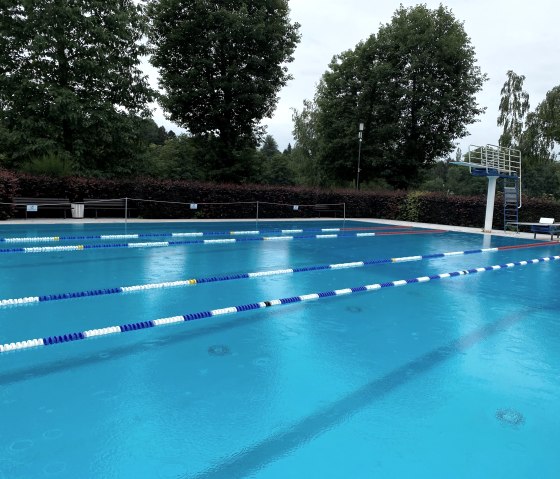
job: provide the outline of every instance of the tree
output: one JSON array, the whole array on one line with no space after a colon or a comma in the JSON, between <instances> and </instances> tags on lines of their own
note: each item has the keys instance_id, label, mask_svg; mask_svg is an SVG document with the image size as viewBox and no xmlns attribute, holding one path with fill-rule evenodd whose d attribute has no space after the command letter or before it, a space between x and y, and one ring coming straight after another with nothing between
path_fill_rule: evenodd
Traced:
<instances>
[{"instance_id":1,"label":"tree","mask_svg":"<svg viewBox=\"0 0 560 479\"><path fill-rule=\"evenodd\" d=\"M267 135L264 140L259 152L261 165L261 172L259 178L261 183L275 185L294 185L293 174L290 168L288 155L283 154L279 151L277 142L271 135Z\"/></svg>"},{"instance_id":2,"label":"tree","mask_svg":"<svg viewBox=\"0 0 560 479\"><path fill-rule=\"evenodd\" d=\"M186 134L182 134L178 136L169 137L163 144L151 143L143 155L143 165L145 170L142 173L147 176L189 180L200 180L204 179L204 172L196 163L195 159L196 155L196 146L193 139Z\"/></svg>"},{"instance_id":3,"label":"tree","mask_svg":"<svg viewBox=\"0 0 560 479\"><path fill-rule=\"evenodd\" d=\"M503 125L503 132L500 138L500 146L517 148L521 151L523 167L523 193L530 196L560 198L560 167L556 160L560 143L560 86L555 87L548 91L544 99L533 111L529 112L529 96L523 89L524 76L520 76L508 70L508 77L501 92L500 113L498 120L498 125Z\"/></svg>"},{"instance_id":4,"label":"tree","mask_svg":"<svg viewBox=\"0 0 560 479\"><path fill-rule=\"evenodd\" d=\"M130 153L121 142L130 140L128 147L132 148L135 141L131 129L138 114L148 115L147 103L155 97L139 67L140 57L148 51L140 42L145 31L145 24L142 9L131 0L19 0L3 0L0 12L0 107L2 122L9 133L8 143L12 160L16 162L54 152L65 158L77 160L86 168L94 167L101 154Z\"/></svg>"},{"instance_id":5,"label":"tree","mask_svg":"<svg viewBox=\"0 0 560 479\"><path fill-rule=\"evenodd\" d=\"M547 92L544 100L538 105L534 111L527 114L525 124L525 128L520 136L519 143L519 147L522 153L523 157L532 162L547 162L554 161L558 154L558 148L560 144L560 86L556 86Z\"/></svg>"},{"instance_id":6,"label":"tree","mask_svg":"<svg viewBox=\"0 0 560 479\"><path fill-rule=\"evenodd\" d=\"M422 191L441 192L452 195L484 195L487 190L487 182L485 178L470 175L469 169L461 166L452 165L445 161L438 161L433 165L424 171L423 176L424 178L418 189Z\"/></svg>"},{"instance_id":7,"label":"tree","mask_svg":"<svg viewBox=\"0 0 560 479\"><path fill-rule=\"evenodd\" d=\"M261 146L260 151L266 158L271 158L280 153L277 142L271 135L267 135L264 140Z\"/></svg>"},{"instance_id":8,"label":"tree","mask_svg":"<svg viewBox=\"0 0 560 479\"><path fill-rule=\"evenodd\" d=\"M140 130L139 132L143 142L148 145L152 144L159 145L163 145L168 138L170 138L164 126L158 126L154 120L150 118L147 118L142 121Z\"/></svg>"},{"instance_id":9,"label":"tree","mask_svg":"<svg viewBox=\"0 0 560 479\"><path fill-rule=\"evenodd\" d=\"M318 115L319 111L315 102L308 100L304 100L303 110L300 112L294 108L292 118L294 125L293 134L296 142L291 154L292 167L296 174L296 179L297 183L309 186L322 186L326 184L326 176L323 169L319 168L321 141L318 129Z\"/></svg>"},{"instance_id":10,"label":"tree","mask_svg":"<svg viewBox=\"0 0 560 479\"><path fill-rule=\"evenodd\" d=\"M507 73L507 79L501 91L501 98L499 108L500 113L497 122L498 126L503 126L503 131L499 141L499 146L508 148L518 147L524 127L524 119L530 108L529 99L529 94L523 88L523 84L525 76L517 74L510 69Z\"/></svg>"},{"instance_id":11,"label":"tree","mask_svg":"<svg viewBox=\"0 0 560 479\"><path fill-rule=\"evenodd\" d=\"M532 158L525 162L523 172L523 193L528 196L539 197L553 197L560 200L560 164L554 161L536 161Z\"/></svg>"},{"instance_id":12,"label":"tree","mask_svg":"<svg viewBox=\"0 0 560 479\"><path fill-rule=\"evenodd\" d=\"M254 147L258 143L260 119L271 116L276 106L279 91L291 77L287 72L286 64L293 60L292 56L299 38L297 23L290 23L288 0L151 0L148 11L151 22L150 39L154 50L151 62L160 71L160 85L164 90L160 102L170 119L197 136L213 136L218 141L213 143L218 149L213 166L216 179L238 180L244 176L245 167L236 163L245 156L238 153L249 146Z\"/></svg>"},{"instance_id":13,"label":"tree","mask_svg":"<svg viewBox=\"0 0 560 479\"><path fill-rule=\"evenodd\" d=\"M475 96L486 78L476 63L474 50L462 24L456 20L450 10L442 6L434 10L421 5L409 8L399 7L391 22L380 27L379 32L350 50L334 57L318 86L314 102L317 110L314 119L320 145L314 153L319 156L319 165L328 178L350 182L355 176L358 153L358 124L364 123L361 163L363 181L382 178L395 188L407 188L417 180L422 169L453 150L454 140L467 136L467 125L476 122L476 116L484 111L476 102Z\"/></svg>"},{"instance_id":14,"label":"tree","mask_svg":"<svg viewBox=\"0 0 560 479\"><path fill-rule=\"evenodd\" d=\"M555 159L560 141L560 86L556 86L547 93L545 99L537 106L533 120L533 124L537 125L541 133L544 148L548 148L551 158Z\"/></svg>"}]
</instances>

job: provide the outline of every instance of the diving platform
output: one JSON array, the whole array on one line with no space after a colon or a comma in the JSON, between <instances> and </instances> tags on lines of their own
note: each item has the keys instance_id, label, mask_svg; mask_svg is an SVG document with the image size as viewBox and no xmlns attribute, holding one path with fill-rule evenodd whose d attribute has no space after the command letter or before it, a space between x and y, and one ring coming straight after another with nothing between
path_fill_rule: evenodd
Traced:
<instances>
[{"instance_id":1,"label":"diving platform","mask_svg":"<svg viewBox=\"0 0 560 479\"><path fill-rule=\"evenodd\" d=\"M502 178L517 179L521 179L521 151L510 148L505 148L493 145L487 145L485 146L470 146L468 152L464 161L453 161L452 164L469 167L470 171L473 176L494 176Z\"/></svg>"},{"instance_id":2,"label":"diving platform","mask_svg":"<svg viewBox=\"0 0 560 479\"><path fill-rule=\"evenodd\" d=\"M491 176L495 176L500 178L504 178L513 179L518 178L518 174L515 170L509 169L501 169L493 167L487 166L482 166L478 163L474 163L463 161L454 161L449 163L461 166L465 166L470 168L471 175L476 176L482 177Z\"/></svg>"},{"instance_id":3,"label":"diving platform","mask_svg":"<svg viewBox=\"0 0 560 479\"><path fill-rule=\"evenodd\" d=\"M521 151L516 149L500 147L495 145L477 146L471 145L467 154L463 160L449 162L453 164L468 167L472 176L488 177L488 188L486 214L484 232L492 232L493 213L495 198L496 182L498 178L503 178L506 183L504 187L504 229L518 223L518 211L521 206Z\"/></svg>"}]
</instances>

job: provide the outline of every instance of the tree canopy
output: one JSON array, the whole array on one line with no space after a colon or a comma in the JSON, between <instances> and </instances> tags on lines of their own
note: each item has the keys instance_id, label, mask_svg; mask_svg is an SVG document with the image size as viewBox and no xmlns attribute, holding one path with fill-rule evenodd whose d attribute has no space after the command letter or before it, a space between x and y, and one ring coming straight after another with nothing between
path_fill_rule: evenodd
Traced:
<instances>
[{"instance_id":1,"label":"tree canopy","mask_svg":"<svg viewBox=\"0 0 560 479\"><path fill-rule=\"evenodd\" d=\"M523 88L525 77L510 70L507 74L507 78L502 88L497 124L503 127L503 131L499 141L500 146L516 148L520 150L525 161L532 162L548 162L556 159L560 142L560 86L554 87L546 93L545 97L534 110L530 111L529 95Z\"/></svg>"},{"instance_id":2,"label":"tree canopy","mask_svg":"<svg viewBox=\"0 0 560 479\"><path fill-rule=\"evenodd\" d=\"M298 23L290 23L288 0L151 0L148 10L151 21L150 38L153 49L152 63L160 71L160 85L164 91L160 101L169 118L196 136L214 136L217 141L211 143L217 148L213 165L217 179L233 179L246 173L246 166L235 161L241 158L235 152L258 143L259 123L263 118L271 116L277 103L279 91L291 78L285 65L293 60L292 54L299 40Z\"/></svg>"},{"instance_id":3,"label":"tree canopy","mask_svg":"<svg viewBox=\"0 0 560 479\"><path fill-rule=\"evenodd\" d=\"M504 128L499 140L499 145L506 148L511 147L518 146L523 131L525 118L530 109L529 94L522 87L526 76L518 75L510 69L507 73L507 79L502 88L499 109L500 113L497 121L498 125Z\"/></svg>"},{"instance_id":4,"label":"tree canopy","mask_svg":"<svg viewBox=\"0 0 560 479\"><path fill-rule=\"evenodd\" d=\"M6 155L15 164L55 152L68 160L77 162L84 169L108 166L109 160L116 163L130 157L138 142L137 127L140 115L148 115L148 104L155 96L139 67L141 56L147 53L147 47L141 43L146 28L142 8L130 0L2 0L0 14L0 122L4 130Z\"/></svg>"},{"instance_id":5,"label":"tree canopy","mask_svg":"<svg viewBox=\"0 0 560 479\"><path fill-rule=\"evenodd\" d=\"M450 10L442 6L432 11L421 4L412 8L399 7L389 24L381 26L378 32L359 44L354 49L335 56L321 80L313 102L307 104L302 113L296 112L295 139L309 138L308 131L315 131L320 144L309 156L315 156L328 182L352 181L355 177L358 152L358 123L365 123L362 148L362 177L365 182L382 178L395 188L406 188L414 184L422 168L454 150L454 141L467 135L467 126L476 121L476 116L485 111L476 102L475 96L486 78L477 65L474 50L461 22L457 21ZM315 123L312 127L303 123L306 117Z\"/></svg>"},{"instance_id":6,"label":"tree canopy","mask_svg":"<svg viewBox=\"0 0 560 479\"><path fill-rule=\"evenodd\" d=\"M557 86L548 91L543 101L537 105L534 112L527 114L527 125L520 142L522 148L528 156L538 157L545 160L554 160L557 158L560 144L560 86Z\"/></svg>"}]
</instances>

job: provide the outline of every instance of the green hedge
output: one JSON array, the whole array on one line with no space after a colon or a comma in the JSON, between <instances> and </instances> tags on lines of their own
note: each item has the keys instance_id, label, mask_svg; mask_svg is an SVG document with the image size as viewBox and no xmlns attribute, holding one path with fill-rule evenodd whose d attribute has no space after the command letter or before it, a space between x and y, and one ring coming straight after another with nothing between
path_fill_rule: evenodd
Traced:
<instances>
[{"instance_id":1,"label":"green hedge","mask_svg":"<svg viewBox=\"0 0 560 479\"><path fill-rule=\"evenodd\" d=\"M318 214L311 209L302 207L295 212L290 204L309 205L323 203L345 203L347 218L379 218L483 228L486 200L484 196L465 197L435 193L411 192L375 192L348 190L320 190L298 187L280 187L261 185L237 185L202 183L175 180L137 179L123 181L76 177L55 178L0 171L0 193L3 202L9 202L13 196L46 197L68 197L72 202L92 198L135 198L186 203L222 203L239 202L235 205L202 205L196 212L187 206L171 205L163 203L146 203L130 201L132 215L147 218L255 218L255 204L242 203L259 201L259 218L312 217ZM533 198L524 198L524 204L520 211L520 221L536 221L543 216L553 217L560 220L560 203L549 200ZM497 193L494 216L494 229L503 228L502 195ZM0 210L0 218L14 217L16 213L12 208L3 206ZM286 206L269 205L264 202L281 203Z\"/></svg>"},{"instance_id":2,"label":"green hedge","mask_svg":"<svg viewBox=\"0 0 560 479\"><path fill-rule=\"evenodd\" d=\"M13 197L18 195L18 179L15 175L8 171L0 170L0 203L11 203ZM4 220L13 217L14 213L14 209L12 206L4 204L0 204L0 220Z\"/></svg>"}]
</instances>

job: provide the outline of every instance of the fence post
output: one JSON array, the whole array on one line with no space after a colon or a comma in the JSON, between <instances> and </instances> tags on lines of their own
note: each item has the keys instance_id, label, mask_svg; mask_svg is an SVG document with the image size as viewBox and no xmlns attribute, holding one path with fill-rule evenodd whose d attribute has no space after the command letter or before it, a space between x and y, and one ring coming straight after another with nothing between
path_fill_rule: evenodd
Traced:
<instances>
[{"instance_id":1,"label":"fence post","mask_svg":"<svg viewBox=\"0 0 560 479\"><path fill-rule=\"evenodd\" d=\"M256 221L258 224L259 218L259 201L256 201Z\"/></svg>"},{"instance_id":2,"label":"fence post","mask_svg":"<svg viewBox=\"0 0 560 479\"><path fill-rule=\"evenodd\" d=\"M125 197L125 224L127 223L128 213L128 199L129 198Z\"/></svg>"}]
</instances>

